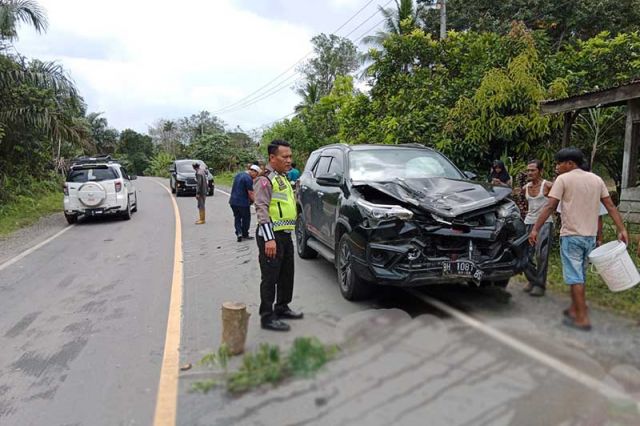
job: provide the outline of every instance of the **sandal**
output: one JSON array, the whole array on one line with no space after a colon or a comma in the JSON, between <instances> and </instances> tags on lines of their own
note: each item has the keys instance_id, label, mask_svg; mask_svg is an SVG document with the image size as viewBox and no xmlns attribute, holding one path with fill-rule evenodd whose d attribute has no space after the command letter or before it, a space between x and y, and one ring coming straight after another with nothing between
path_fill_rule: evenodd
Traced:
<instances>
[{"instance_id":1,"label":"sandal","mask_svg":"<svg viewBox=\"0 0 640 426\"><path fill-rule=\"evenodd\" d=\"M587 332L592 330L592 326L590 324L584 325L579 325L575 323L573 319L569 318L564 318L562 322L565 326L581 331L583 331Z\"/></svg>"}]
</instances>

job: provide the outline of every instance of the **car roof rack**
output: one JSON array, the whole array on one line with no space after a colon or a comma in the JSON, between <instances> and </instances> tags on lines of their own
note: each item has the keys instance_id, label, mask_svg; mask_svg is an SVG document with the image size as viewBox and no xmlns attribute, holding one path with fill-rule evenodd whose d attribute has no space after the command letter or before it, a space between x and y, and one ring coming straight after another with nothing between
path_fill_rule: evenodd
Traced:
<instances>
[{"instance_id":1,"label":"car roof rack","mask_svg":"<svg viewBox=\"0 0 640 426\"><path fill-rule=\"evenodd\" d=\"M99 155L93 156L82 156L75 158L72 162L71 166L91 164L117 163L119 163L119 161L113 158L109 155Z\"/></svg>"}]
</instances>

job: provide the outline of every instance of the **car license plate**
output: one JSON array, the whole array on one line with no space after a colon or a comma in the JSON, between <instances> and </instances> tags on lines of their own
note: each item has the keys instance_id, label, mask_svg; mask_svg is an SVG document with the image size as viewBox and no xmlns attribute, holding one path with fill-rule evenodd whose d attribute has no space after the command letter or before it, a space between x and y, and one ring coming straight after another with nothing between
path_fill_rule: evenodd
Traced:
<instances>
[{"instance_id":1,"label":"car license plate","mask_svg":"<svg viewBox=\"0 0 640 426\"><path fill-rule=\"evenodd\" d=\"M97 209L93 210L90 210L90 213L92 216L101 215L103 214L103 210L101 209Z\"/></svg>"},{"instance_id":2,"label":"car license plate","mask_svg":"<svg viewBox=\"0 0 640 426\"><path fill-rule=\"evenodd\" d=\"M479 280L482 278L483 272L477 269L474 263L470 261L453 261L449 262L447 261L442 263L443 269L443 275L450 275L473 278Z\"/></svg>"}]
</instances>

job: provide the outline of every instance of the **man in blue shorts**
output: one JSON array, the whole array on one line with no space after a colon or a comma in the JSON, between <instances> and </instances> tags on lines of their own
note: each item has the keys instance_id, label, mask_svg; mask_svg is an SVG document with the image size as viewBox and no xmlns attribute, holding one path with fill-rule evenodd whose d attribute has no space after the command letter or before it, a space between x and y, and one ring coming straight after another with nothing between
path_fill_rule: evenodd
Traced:
<instances>
[{"instance_id":1,"label":"man in blue shorts","mask_svg":"<svg viewBox=\"0 0 640 426\"><path fill-rule=\"evenodd\" d=\"M603 180L595 174L583 170L579 167L584 161L583 153L578 148L562 148L555 156L557 170L559 174L548 195L548 203L540 214L529 236L529 240L532 245L536 243L539 231L549 216L556 210L558 203L562 202L560 241L560 248L564 280L571 288L571 306L564 311L565 317L562 323L569 327L584 331L592 330L586 305L585 288L588 255L596 246L599 210L600 201L604 205L615 224L618 232L618 239L628 244L629 238L621 217L613 203Z\"/></svg>"}]
</instances>

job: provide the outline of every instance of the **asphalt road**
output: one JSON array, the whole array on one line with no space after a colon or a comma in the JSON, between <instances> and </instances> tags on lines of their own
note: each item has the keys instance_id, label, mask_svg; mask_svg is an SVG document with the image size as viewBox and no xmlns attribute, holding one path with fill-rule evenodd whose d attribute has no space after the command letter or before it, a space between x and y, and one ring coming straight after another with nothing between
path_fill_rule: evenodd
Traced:
<instances>
[{"instance_id":1,"label":"asphalt road","mask_svg":"<svg viewBox=\"0 0 640 426\"><path fill-rule=\"evenodd\" d=\"M207 200L207 225L197 227L195 200L189 197L176 198L182 219L183 273L180 363L194 366L178 376L177 425L392 424L502 424L525 425L574 424L640 424L637 403L640 397L640 334L636 323L593 308L594 332L581 334L560 326L560 312L566 305L566 297L550 295L536 300L523 294L518 283L510 284L508 293L459 287L431 288L417 295L394 289L384 290L368 302L350 303L340 296L333 267L323 260L296 260L296 284L292 306L305 312L305 320L293 322L291 333L277 333L260 330L257 317L259 273L255 241L236 242L227 197L221 191ZM25 257L0 271L0 425L81 425L152 424L162 360L173 267L174 221L170 195L150 178L137 180L141 208L131 221L114 220L84 221ZM251 314L246 350L256 349L262 341L287 346L298 336L314 336L340 346L342 352L314 379L288 381L276 388L265 387L241 396L231 396L218 388L205 395L188 391L194 382L217 376L196 361L219 346L221 333L220 310L223 301L245 301ZM0 262L10 259L15 242L0 241ZM425 296L446 302L446 307L435 307L424 301ZM33 244L58 230L51 228L33 240ZM239 357L232 360L232 368L240 362Z\"/></svg>"}]
</instances>

